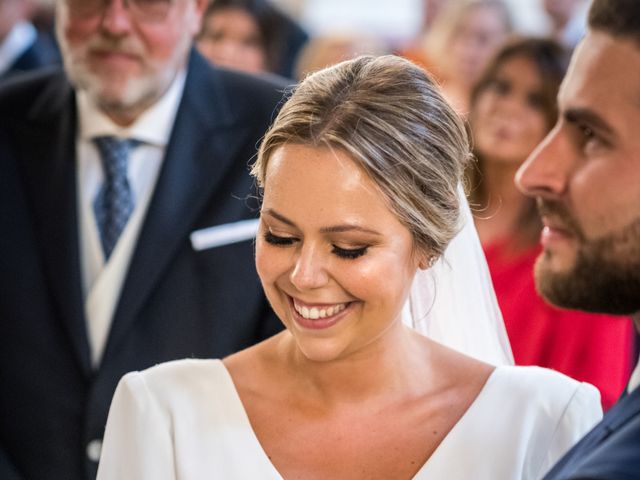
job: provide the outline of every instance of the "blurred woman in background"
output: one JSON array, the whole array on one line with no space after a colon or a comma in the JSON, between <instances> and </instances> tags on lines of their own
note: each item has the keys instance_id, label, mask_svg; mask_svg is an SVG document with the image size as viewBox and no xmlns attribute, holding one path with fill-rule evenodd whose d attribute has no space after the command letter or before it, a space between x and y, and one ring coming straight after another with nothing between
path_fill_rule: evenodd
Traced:
<instances>
[{"instance_id":1,"label":"blurred woman in background","mask_svg":"<svg viewBox=\"0 0 640 480\"><path fill-rule=\"evenodd\" d=\"M595 385L601 390L604 407L611 406L623 389L630 370L632 343L631 323L621 319L613 319L606 316L559 310L543 302L534 289L533 265L540 252L539 238L541 225L534 200L524 196L516 189L513 179L518 168L554 125L557 117L556 96L565 71L567 53L552 40L536 39L513 40L499 51L472 92L469 118L474 138L474 149L479 163L470 171L471 187L471 201L477 209L476 225L486 256L517 364L545 366ZM629 352L628 359L619 354L625 350Z\"/></svg>"},{"instance_id":2,"label":"blurred woman in background","mask_svg":"<svg viewBox=\"0 0 640 480\"><path fill-rule=\"evenodd\" d=\"M306 43L308 36L300 26L265 0L211 0L203 18L202 29L195 42L200 52L214 64L251 73L273 72L291 78L293 74L293 64L301 47Z\"/></svg>"},{"instance_id":3,"label":"blurred woman in background","mask_svg":"<svg viewBox=\"0 0 640 480\"><path fill-rule=\"evenodd\" d=\"M445 98L451 103L458 112L464 115L468 112L471 92L481 75L488 62L512 31L512 24L509 10L502 0L449 0L438 13L430 28L415 49L403 52L404 56L426 68L440 81Z\"/></svg>"}]
</instances>

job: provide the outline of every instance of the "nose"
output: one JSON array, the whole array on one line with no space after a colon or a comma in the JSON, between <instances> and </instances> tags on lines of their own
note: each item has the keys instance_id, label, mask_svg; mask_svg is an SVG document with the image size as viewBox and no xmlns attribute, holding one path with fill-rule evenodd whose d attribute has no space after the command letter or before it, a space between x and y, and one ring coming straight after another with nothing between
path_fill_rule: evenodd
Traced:
<instances>
[{"instance_id":1,"label":"nose","mask_svg":"<svg viewBox=\"0 0 640 480\"><path fill-rule=\"evenodd\" d=\"M299 253L292 270L290 274L290 281L294 287L301 291L311 290L322 287L327 284L329 276L327 272L324 256L317 247L311 246L303 246Z\"/></svg>"},{"instance_id":2,"label":"nose","mask_svg":"<svg viewBox=\"0 0 640 480\"><path fill-rule=\"evenodd\" d=\"M524 109L525 104L525 100L518 98L516 94L511 92L503 95L497 98L496 103L496 110L502 114L511 117L517 117Z\"/></svg>"},{"instance_id":3,"label":"nose","mask_svg":"<svg viewBox=\"0 0 640 480\"><path fill-rule=\"evenodd\" d=\"M515 177L515 182L517 186L525 195L533 197L554 198L560 197L566 192L568 185L575 154L568 139L563 131L561 124L557 124L520 167Z\"/></svg>"},{"instance_id":4,"label":"nose","mask_svg":"<svg viewBox=\"0 0 640 480\"><path fill-rule=\"evenodd\" d=\"M120 36L126 34L131 28L131 20L129 8L126 4L126 0L106 0L101 25L103 30L115 36Z\"/></svg>"}]
</instances>

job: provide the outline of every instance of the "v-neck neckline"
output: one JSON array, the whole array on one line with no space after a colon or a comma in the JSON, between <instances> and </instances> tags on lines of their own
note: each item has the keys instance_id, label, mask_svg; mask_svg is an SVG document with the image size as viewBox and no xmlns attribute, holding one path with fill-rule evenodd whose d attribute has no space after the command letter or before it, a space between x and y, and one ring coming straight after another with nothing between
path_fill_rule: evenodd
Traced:
<instances>
[{"instance_id":1,"label":"v-neck neckline","mask_svg":"<svg viewBox=\"0 0 640 480\"><path fill-rule=\"evenodd\" d=\"M284 480L284 478L272 462L263 447L252 426L247 412L231 375L222 360L216 360L220 365L225 374L225 378L228 383L228 390L233 399L233 401L237 403L239 418L251 439L252 448L255 454L255 459L259 459L266 469L278 480ZM411 480L421 480L427 478L428 470L430 465L435 462L433 459L438 457L440 452L452 441L451 438L455 438L458 430L462 429L461 425L463 425L469 422L468 418L472 417L477 406L488 393L487 392L491 389L491 385L495 382L496 372L503 369L499 366L494 368L477 395L464 413L442 440L429 457L412 478Z\"/></svg>"}]
</instances>

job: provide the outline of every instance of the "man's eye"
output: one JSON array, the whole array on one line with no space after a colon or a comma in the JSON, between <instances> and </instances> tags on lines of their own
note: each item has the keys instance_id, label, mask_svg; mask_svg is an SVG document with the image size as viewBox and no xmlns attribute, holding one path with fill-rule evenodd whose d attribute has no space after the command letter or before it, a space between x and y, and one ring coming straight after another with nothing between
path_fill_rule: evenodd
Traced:
<instances>
[{"instance_id":1,"label":"man's eye","mask_svg":"<svg viewBox=\"0 0 640 480\"><path fill-rule=\"evenodd\" d=\"M591 139L595 137L595 132L589 126L583 125L579 125L578 127L582 135L586 140Z\"/></svg>"},{"instance_id":2,"label":"man's eye","mask_svg":"<svg viewBox=\"0 0 640 480\"><path fill-rule=\"evenodd\" d=\"M367 253L368 247L366 246L353 249L345 249L334 245L332 251L336 255L341 258L348 259L355 259L362 256Z\"/></svg>"},{"instance_id":3,"label":"man's eye","mask_svg":"<svg viewBox=\"0 0 640 480\"><path fill-rule=\"evenodd\" d=\"M264 233L264 240L268 243L272 245L281 246L286 246L291 245L298 240L294 237L287 237L277 236L272 233L268 231Z\"/></svg>"}]
</instances>

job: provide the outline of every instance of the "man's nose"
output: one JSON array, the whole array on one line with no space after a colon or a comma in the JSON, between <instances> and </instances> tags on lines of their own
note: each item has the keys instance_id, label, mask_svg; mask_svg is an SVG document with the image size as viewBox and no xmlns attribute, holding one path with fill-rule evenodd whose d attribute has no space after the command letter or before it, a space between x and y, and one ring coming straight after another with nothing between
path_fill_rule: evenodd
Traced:
<instances>
[{"instance_id":1,"label":"man's nose","mask_svg":"<svg viewBox=\"0 0 640 480\"><path fill-rule=\"evenodd\" d=\"M104 30L115 36L123 35L130 31L132 23L131 12L127 3L126 0L107 0L105 3L101 25Z\"/></svg>"},{"instance_id":2,"label":"man's nose","mask_svg":"<svg viewBox=\"0 0 640 480\"><path fill-rule=\"evenodd\" d=\"M518 188L526 195L532 197L559 197L567 190L571 164L574 154L563 131L561 126L557 125L529 156L516 173L515 182Z\"/></svg>"}]
</instances>

